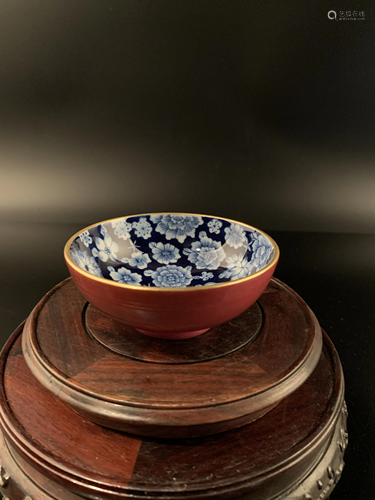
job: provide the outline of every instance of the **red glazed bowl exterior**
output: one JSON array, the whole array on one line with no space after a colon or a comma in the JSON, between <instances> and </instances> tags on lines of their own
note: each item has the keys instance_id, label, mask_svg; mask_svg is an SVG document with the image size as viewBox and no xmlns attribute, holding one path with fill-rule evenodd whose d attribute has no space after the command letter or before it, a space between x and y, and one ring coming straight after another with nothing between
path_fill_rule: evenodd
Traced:
<instances>
[{"instance_id":1,"label":"red glazed bowl exterior","mask_svg":"<svg viewBox=\"0 0 375 500\"><path fill-rule=\"evenodd\" d=\"M279 258L279 250L275 242L267 235L274 248L274 254L272 260L265 268L253 275L238 280L206 286L173 288L164 288L140 286L134 286L115 282L89 274L77 266L70 256L69 251L72 242L78 233L67 242L64 252L64 256L71 275L77 287L90 304L108 315L120 320L142 332L155 337L167 339L180 339L193 337L216 325L226 322L240 314L253 304L260 296L267 286L273 274Z\"/></svg>"}]
</instances>

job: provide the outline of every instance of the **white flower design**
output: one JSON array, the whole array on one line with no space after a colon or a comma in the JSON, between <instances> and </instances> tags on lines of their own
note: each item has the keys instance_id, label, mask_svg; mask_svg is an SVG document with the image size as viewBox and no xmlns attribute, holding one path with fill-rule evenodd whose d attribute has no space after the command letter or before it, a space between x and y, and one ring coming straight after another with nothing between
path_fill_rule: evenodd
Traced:
<instances>
[{"instance_id":1,"label":"white flower design","mask_svg":"<svg viewBox=\"0 0 375 500\"><path fill-rule=\"evenodd\" d=\"M141 281L142 281L142 277L140 274L134 273L124 267L122 267L116 270L111 266L108 266L108 270L110 271L110 275L113 280L118 282L127 284L132 285L140 285Z\"/></svg>"},{"instance_id":2,"label":"white flower design","mask_svg":"<svg viewBox=\"0 0 375 500\"><path fill-rule=\"evenodd\" d=\"M207 272L202 272L202 273L201 277L203 281L206 281L214 277L213 273Z\"/></svg>"},{"instance_id":3,"label":"white flower design","mask_svg":"<svg viewBox=\"0 0 375 500\"><path fill-rule=\"evenodd\" d=\"M235 280L243 278L261 270L271 261L274 251L271 241L261 233L240 223L204 216L168 213L155 215L149 214L115 219L83 231L77 236L72 245L71 252L72 258L79 267L93 275L102 277L103 266L110 266L105 271L105 277L122 283L139 284L145 286L167 287L206 286L220 283L224 280Z\"/></svg>"},{"instance_id":4,"label":"white flower design","mask_svg":"<svg viewBox=\"0 0 375 500\"><path fill-rule=\"evenodd\" d=\"M117 259L117 254L116 254L119 249L119 245L113 241L108 232L104 231L101 233L104 234L104 239L97 237L95 239L95 243L97 248L93 248L92 253L94 257L99 257L99 259L105 262L109 259L116 261Z\"/></svg>"},{"instance_id":5,"label":"white flower design","mask_svg":"<svg viewBox=\"0 0 375 500\"><path fill-rule=\"evenodd\" d=\"M135 230L136 235L145 239L147 239L151 237L152 227L145 217L141 217L138 222L133 222L132 226Z\"/></svg>"},{"instance_id":6,"label":"white flower design","mask_svg":"<svg viewBox=\"0 0 375 500\"><path fill-rule=\"evenodd\" d=\"M199 233L200 241L193 242L191 249L184 249L183 253L188 256L188 260L196 265L197 269L209 269L214 270L218 268L221 262L225 259L226 255L221 245L221 243L208 238L205 232Z\"/></svg>"},{"instance_id":7,"label":"white flower design","mask_svg":"<svg viewBox=\"0 0 375 500\"><path fill-rule=\"evenodd\" d=\"M92 239L90 235L88 230L83 232L79 235L80 240L84 243L84 244L87 248L92 243Z\"/></svg>"},{"instance_id":8,"label":"white flower design","mask_svg":"<svg viewBox=\"0 0 375 500\"><path fill-rule=\"evenodd\" d=\"M236 249L242 246L246 246L248 242L245 231L241 225L237 224L231 223L230 227L225 228L225 234L226 232L225 239L227 244L235 249Z\"/></svg>"},{"instance_id":9,"label":"white flower design","mask_svg":"<svg viewBox=\"0 0 375 500\"><path fill-rule=\"evenodd\" d=\"M181 243L183 243L187 236L194 237L196 228L203 223L202 217L198 216L186 216L175 214L169 214L165 215L154 215L150 217L153 223L157 224L156 231L161 234L165 234L167 240L176 239Z\"/></svg>"},{"instance_id":10,"label":"white flower design","mask_svg":"<svg viewBox=\"0 0 375 500\"><path fill-rule=\"evenodd\" d=\"M184 267L173 265L168 265L160 267L154 272L145 272L146 275L152 276L154 285L157 287L184 287L189 286L193 278L191 274L191 267L189 266L184 268Z\"/></svg>"},{"instance_id":11,"label":"white flower design","mask_svg":"<svg viewBox=\"0 0 375 500\"><path fill-rule=\"evenodd\" d=\"M231 256L226 259L227 265L227 270L220 274L218 278L230 278L231 281L243 278L252 274L255 270L253 264L249 262L247 257L236 255Z\"/></svg>"},{"instance_id":12,"label":"white flower design","mask_svg":"<svg viewBox=\"0 0 375 500\"><path fill-rule=\"evenodd\" d=\"M83 270L95 276L102 277L101 271L97 263L94 258L85 251L79 249L75 251L71 250L70 254L74 262Z\"/></svg>"},{"instance_id":13,"label":"white flower design","mask_svg":"<svg viewBox=\"0 0 375 500\"><path fill-rule=\"evenodd\" d=\"M274 252L273 247L268 239L263 235L254 231L252 235L253 240L251 246L253 253L251 259L251 263L255 270L258 271L265 267L269 263L273 256Z\"/></svg>"},{"instance_id":14,"label":"white flower design","mask_svg":"<svg viewBox=\"0 0 375 500\"><path fill-rule=\"evenodd\" d=\"M147 254L139 251L138 251L131 254L131 258L125 258L121 259L121 262L128 263L129 263L130 266L139 268L140 269L145 269L147 266L151 261L151 260Z\"/></svg>"},{"instance_id":15,"label":"white flower design","mask_svg":"<svg viewBox=\"0 0 375 500\"><path fill-rule=\"evenodd\" d=\"M148 245L152 249L153 257L158 263L165 264L176 263L181 256L177 248L169 243L164 244L160 242L156 243L153 242Z\"/></svg>"},{"instance_id":16,"label":"white flower design","mask_svg":"<svg viewBox=\"0 0 375 500\"><path fill-rule=\"evenodd\" d=\"M207 225L209 229L209 232L212 233L218 234L220 233L220 229L222 226L222 222L216 219L213 219L209 221Z\"/></svg>"},{"instance_id":17,"label":"white flower design","mask_svg":"<svg viewBox=\"0 0 375 500\"><path fill-rule=\"evenodd\" d=\"M118 220L112 221L112 228L114 228L114 231L115 235L124 240L126 240L130 238L130 232L132 228L132 224L127 222L126 219L122 219Z\"/></svg>"}]
</instances>

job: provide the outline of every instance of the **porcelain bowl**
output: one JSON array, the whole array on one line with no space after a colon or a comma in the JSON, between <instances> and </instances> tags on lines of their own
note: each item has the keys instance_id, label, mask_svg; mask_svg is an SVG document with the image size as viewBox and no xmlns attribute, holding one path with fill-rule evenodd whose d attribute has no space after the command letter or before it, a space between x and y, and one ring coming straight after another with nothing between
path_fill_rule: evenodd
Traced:
<instances>
[{"instance_id":1,"label":"porcelain bowl","mask_svg":"<svg viewBox=\"0 0 375 500\"><path fill-rule=\"evenodd\" d=\"M242 223L219 217L181 213L155 213L123 217L104 221L90 226L71 237L64 248L64 256L74 282L83 295L94 307L150 336L166 339L182 339L197 336L212 327L230 320L244 311L258 299L271 279L279 257L279 249L273 239L258 229Z\"/></svg>"}]
</instances>

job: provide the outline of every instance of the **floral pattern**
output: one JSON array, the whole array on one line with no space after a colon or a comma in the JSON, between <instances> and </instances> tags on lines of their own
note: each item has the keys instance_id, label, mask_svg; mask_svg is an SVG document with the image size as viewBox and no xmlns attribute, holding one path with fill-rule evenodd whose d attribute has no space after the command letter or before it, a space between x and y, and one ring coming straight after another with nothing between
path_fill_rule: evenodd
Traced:
<instances>
[{"instance_id":1,"label":"floral pattern","mask_svg":"<svg viewBox=\"0 0 375 500\"><path fill-rule=\"evenodd\" d=\"M214 277L213 273L209 272L203 272L201 276L201 279L204 281L206 281Z\"/></svg>"},{"instance_id":2,"label":"floral pattern","mask_svg":"<svg viewBox=\"0 0 375 500\"><path fill-rule=\"evenodd\" d=\"M242 246L246 245L248 240L247 239L246 234L244 229L241 225L232 223L229 228L225 228L225 234L226 232L225 239L227 244L235 249L237 249Z\"/></svg>"},{"instance_id":3,"label":"floral pattern","mask_svg":"<svg viewBox=\"0 0 375 500\"><path fill-rule=\"evenodd\" d=\"M169 215L163 215L151 216L151 221L157 224L156 231L164 235L165 234L167 240L176 239L181 243L183 243L188 235L194 239L196 228L203 223L202 217L198 216L188 216L168 214Z\"/></svg>"},{"instance_id":4,"label":"floral pattern","mask_svg":"<svg viewBox=\"0 0 375 500\"><path fill-rule=\"evenodd\" d=\"M98 257L102 261L106 263L108 259L116 261L117 257L116 253L119 249L119 245L113 241L110 235L106 232L104 232L104 239L97 237L95 239L96 248L93 249L92 254L94 257Z\"/></svg>"},{"instance_id":5,"label":"floral pattern","mask_svg":"<svg viewBox=\"0 0 375 500\"><path fill-rule=\"evenodd\" d=\"M195 286L209 286L245 278L258 272L270 263L274 255L274 248L270 240L262 233L250 227L222 219L203 216L176 214L154 214L122 218L96 225L84 231L74 239L70 251L72 259L81 269L90 274L120 283L133 285L169 288Z\"/></svg>"},{"instance_id":6,"label":"floral pattern","mask_svg":"<svg viewBox=\"0 0 375 500\"><path fill-rule=\"evenodd\" d=\"M115 281L122 283L133 285L139 285L142 280L142 276L136 273L133 273L129 270L124 267L122 267L116 270L111 266L108 266L108 270L110 273L111 278Z\"/></svg>"},{"instance_id":7,"label":"floral pattern","mask_svg":"<svg viewBox=\"0 0 375 500\"><path fill-rule=\"evenodd\" d=\"M125 263L129 263L130 266L139 268L140 269L145 269L151 261L151 260L148 255L138 251L139 252L134 252L131 254L131 258L125 258L121 259L121 262Z\"/></svg>"},{"instance_id":8,"label":"floral pattern","mask_svg":"<svg viewBox=\"0 0 375 500\"><path fill-rule=\"evenodd\" d=\"M147 239L151 237L152 226L151 225L147 220L145 217L141 217L139 221L133 223L133 227L135 230L135 234L140 237Z\"/></svg>"},{"instance_id":9,"label":"floral pattern","mask_svg":"<svg viewBox=\"0 0 375 500\"><path fill-rule=\"evenodd\" d=\"M83 270L95 276L102 277L101 271L95 259L86 252L79 249L78 250L71 252L71 256L74 262Z\"/></svg>"},{"instance_id":10,"label":"floral pattern","mask_svg":"<svg viewBox=\"0 0 375 500\"><path fill-rule=\"evenodd\" d=\"M119 220L112 221L112 228L114 228L114 234L120 238L124 240L125 240L129 239L131 235L130 232L132 229L132 224L128 223L125 219L121 219Z\"/></svg>"},{"instance_id":11,"label":"floral pattern","mask_svg":"<svg viewBox=\"0 0 375 500\"><path fill-rule=\"evenodd\" d=\"M83 232L79 235L81 241L83 242L86 247L89 247L90 243L92 243L92 239L90 235L88 230Z\"/></svg>"},{"instance_id":12,"label":"floral pattern","mask_svg":"<svg viewBox=\"0 0 375 500\"><path fill-rule=\"evenodd\" d=\"M153 279L153 283L158 287L184 287L189 286L193 278L191 274L191 267L185 267L173 265L166 265L168 266L161 267L151 274L150 274Z\"/></svg>"},{"instance_id":13,"label":"floral pattern","mask_svg":"<svg viewBox=\"0 0 375 500\"><path fill-rule=\"evenodd\" d=\"M160 242L158 243L153 243L153 242L148 245L151 249L153 254L153 258L158 262L162 264L168 264L177 262L181 256L177 248L169 243L164 244Z\"/></svg>"},{"instance_id":14,"label":"floral pattern","mask_svg":"<svg viewBox=\"0 0 375 500\"><path fill-rule=\"evenodd\" d=\"M227 268L224 272L220 274L219 278L228 278L232 281L234 280L243 278L252 274L253 267L251 263L246 256L244 258L236 254L226 259L227 264Z\"/></svg>"},{"instance_id":15,"label":"floral pattern","mask_svg":"<svg viewBox=\"0 0 375 500\"><path fill-rule=\"evenodd\" d=\"M220 229L222 226L222 222L216 219L211 219L207 224L210 233L220 234Z\"/></svg>"},{"instance_id":16,"label":"floral pattern","mask_svg":"<svg viewBox=\"0 0 375 500\"><path fill-rule=\"evenodd\" d=\"M252 251L251 264L253 265L256 272L260 270L268 264L272 258L273 254L273 247L269 245L267 238L263 234L260 233L253 235L253 241L251 245Z\"/></svg>"},{"instance_id":17,"label":"floral pattern","mask_svg":"<svg viewBox=\"0 0 375 500\"><path fill-rule=\"evenodd\" d=\"M199 236L201 240L192 243L192 247L189 249L184 249L183 253L188 256L188 260L196 265L197 269L209 269L214 270L218 268L221 262L226 256L221 244L221 243L208 238L205 232L201 232Z\"/></svg>"}]
</instances>

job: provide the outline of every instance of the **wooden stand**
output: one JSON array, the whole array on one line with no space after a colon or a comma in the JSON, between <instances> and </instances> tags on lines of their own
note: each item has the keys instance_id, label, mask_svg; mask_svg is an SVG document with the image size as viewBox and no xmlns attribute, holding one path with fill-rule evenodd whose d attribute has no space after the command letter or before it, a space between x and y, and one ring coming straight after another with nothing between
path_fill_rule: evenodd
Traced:
<instances>
[{"instance_id":1,"label":"wooden stand","mask_svg":"<svg viewBox=\"0 0 375 500\"><path fill-rule=\"evenodd\" d=\"M274 279L257 304L230 322L219 326L196 338L182 341L165 341L144 336L132 328L112 319L89 306L69 279L51 291L37 306L26 323L23 336L23 350L26 361L34 376L46 387L84 416L99 424L137 434L167 438L192 437L225 431L248 423L262 416L302 384L312 373L320 356L322 343L320 327L315 317L303 301L289 288Z\"/></svg>"},{"instance_id":2,"label":"wooden stand","mask_svg":"<svg viewBox=\"0 0 375 500\"><path fill-rule=\"evenodd\" d=\"M314 316L304 302L286 286L275 279L255 306L235 320L193 340L172 342L145 338L87 306L70 279L50 292L33 311L26 324L14 333L4 348L0 360L0 423L2 432L0 482L0 491L11 500L32 499L122 498L127 499L214 499L291 500L326 499L341 475L347 441L343 375L338 357L329 339L323 335Z\"/></svg>"}]
</instances>

